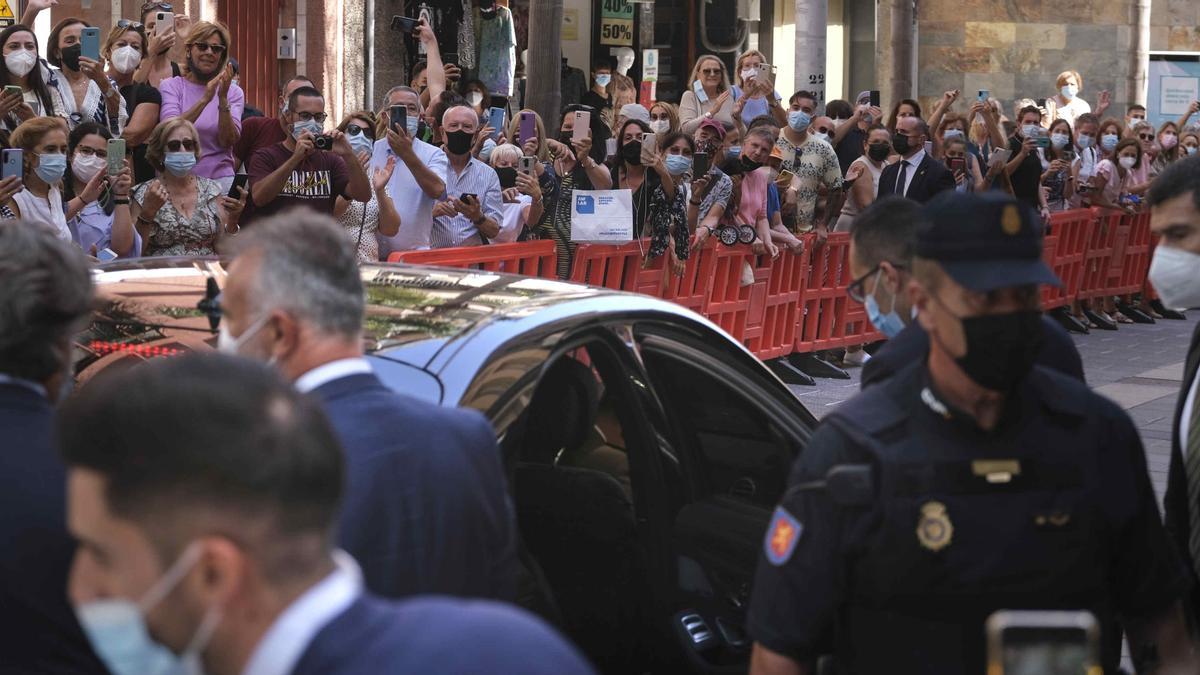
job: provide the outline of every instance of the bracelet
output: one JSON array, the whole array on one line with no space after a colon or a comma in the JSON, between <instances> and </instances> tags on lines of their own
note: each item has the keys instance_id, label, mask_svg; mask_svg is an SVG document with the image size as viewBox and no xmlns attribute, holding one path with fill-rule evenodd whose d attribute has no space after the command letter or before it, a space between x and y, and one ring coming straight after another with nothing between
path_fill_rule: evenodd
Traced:
<instances>
[{"instance_id":1,"label":"bracelet","mask_svg":"<svg viewBox=\"0 0 1200 675\"><path fill-rule=\"evenodd\" d=\"M149 225L157 225L156 221L152 219L146 218L144 214L139 214L136 221Z\"/></svg>"},{"instance_id":2,"label":"bracelet","mask_svg":"<svg viewBox=\"0 0 1200 675\"><path fill-rule=\"evenodd\" d=\"M689 200L689 204L693 205L698 207L702 205L702 202L698 202L693 200Z\"/></svg>"},{"instance_id":3,"label":"bracelet","mask_svg":"<svg viewBox=\"0 0 1200 675\"><path fill-rule=\"evenodd\" d=\"M130 201L128 197L122 198L118 198L114 197L113 203L116 205L129 205Z\"/></svg>"},{"instance_id":4,"label":"bracelet","mask_svg":"<svg viewBox=\"0 0 1200 675\"><path fill-rule=\"evenodd\" d=\"M231 232L228 228L229 228L229 224L224 225L224 229L225 233L232 236L237 235L240 231L240 223L232 223L236 229Z\"/></svg>"}]
</instances>

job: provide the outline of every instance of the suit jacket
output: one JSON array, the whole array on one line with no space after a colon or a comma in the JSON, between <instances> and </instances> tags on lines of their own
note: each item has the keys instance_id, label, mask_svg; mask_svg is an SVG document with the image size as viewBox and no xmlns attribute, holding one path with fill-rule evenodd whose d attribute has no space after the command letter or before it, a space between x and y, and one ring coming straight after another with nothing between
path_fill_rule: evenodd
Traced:
<instances>
[{"instance_id":1,"label":"suit jacket","mask_svg":"<svg viewBox=\"0 0 1200 675\"><path fill-rule=\"evenodd\" d=\"M69 603L66 591L68 574L75 547L65 528L65 472L53 441L53 410L49 402L40 394L18 384L0 383L0 492L0 612L0 673L106 673L105 669L93 653Z\"/></svg>"},{"instance_id":2,"label":"suit jacket","mask_svg":"<svg viewBox=\"0 0 1200 675\"><path fill-rule=\"evenodd\" d=\"M1178 431L1186 398L1200 368L1200 324L1195 329L1187 355L1182 389L1173 418L1171 453L1166 494L1164 498L1164 510L1166 526L1192 576L1193 586L1187 603L1193 619L1200 621L1200 580L1195 577L1195 567L1189 547L1190 532L1200 524L1190 522L1189 499L1186 471L1182 447L1186 440L1179 437Z\"/></svg>"},{"instance_id":3,"label":"suit jacket","mask_svg":"<svg viewBox=\"0 0 1200 675\"><path fill-rule=\"evenodd\" d=\"M480 673L543 675L587 675L594 672L581 655L550 627L519 608L494 602L469 602L429 596L393 603L364 595L318 632L306 648L291 675L377 675L381 673L439 673L445 675L474 675Z\"/></svg>"},{"instance_id":4,"label":"suit jacket","mask_svg":"<svg viewBox=\"0 0 1200 675\"><path fill-rule=\"evenodd\" d=\"M863 367L860 384L863 389L888 378L912 362L924 359L929 349L929 336L916 320L886 343ZM1085 381L1081 357L1072 339L1060 325L1047 317L1042 316L1043 342L1035 363L1069 376L1080 381Z\"/></svg>"},{"instance_id":5,"label":"suit jacket","mask_svg":"<svg viewBox=\"0 0 1200 675\"><path fill-rule=\"evenodd\" d=\"M510 600L515 596L517 568L515 522L499 449L492 426L478 412L443 407L402 395L387 388L374 374L357 374L330 381L312 392L320 398L345 451L347 463L347 489L339 521L338 544L360 563L368 590L390 598L419 594L440 594Z\"/></svg>"},{"instance_id":6,"label":"suit jacket","mask_svg":"<svg viewBox=\"0 0 1200 675\"><path fill-rule=\"evenodd\" d=\"M904 196L919 203L926 203L939 192L955 189L956 185L952 172L941 162L933 158L927 153L917 167ZM879 181L879 196L883 196L893 194L898 180L901 163L897 162L884 168ZM910 167L906 170L910 172L914 170Z\"/></svg>"}]
</instances>

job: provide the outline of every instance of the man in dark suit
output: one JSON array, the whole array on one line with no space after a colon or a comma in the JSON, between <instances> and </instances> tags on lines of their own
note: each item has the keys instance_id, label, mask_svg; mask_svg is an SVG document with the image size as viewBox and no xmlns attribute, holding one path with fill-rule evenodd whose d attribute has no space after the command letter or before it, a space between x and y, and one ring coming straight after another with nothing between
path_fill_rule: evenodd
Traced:
<instances>
[{"instance_id":1,"label":"man in dark suit","mask_svg":"<svg viewBox=\"0 0 1200 675\"><path fill-rule=\"evenodd\" d=\"M1147 198L1151 208L1151 230L1161 237L1150 268L1149 277L1165 306L1179 309L1200 307L1200 155L1171 164L1152 184ZM1173 439L1164 509L1167 528L1193 575L1189 604L1194 622L1200 622L1200 399L1200 326L1196 327L1187 354L1182 388L1173 420Z\"/></svg>"},{"instance_id":2,"label":"man in dark suit","mask_svg":"<svg viewBox=\"0 0 1200 675\"><path fill-rule=\"evenodd\" d=\"M435 593L511 600L516 593L516 541L514 517L494 430L478 412L443 407L390 391L374 374L363 354L364 291L352 244L330 218L299 210L277 218L264 220L242 237L222 294L222 349L270 361L299 388L320 398L347 454L349 488L339 526L339 544L360 562L369 590L390 597Z\"/></svg>"},{"instance_id":3,"label":"man in dark suit","mask_svg":"<svg viewBox=\"0 0 1200 675\"><path fill-rule=\"evenodd\" d=\"M876 201L855 220L851 231L850 262L855 281L848 290L852 298L863 301L873 324L889 338L887 343L864 364L861 376L862 389L883 381L929 352L929 336L914 318L911 302L906 290L911 274L918 225L924 219L923 208L914 202L895 196L886 196ZM1036 363L1084 381L1082 361L1074 342L1062 327L1052 320L1042 316L1042 342ZM1005 199L999 195L968 195L943 194L926 208L942 207L940 202L953 201L963 203Z\"/></svg>"},{"instance_id":4,"label":"man in dark suit","mask_svg":"<svg viewBox=\"0 0 1200 675\"><path fill-rule=\"evenodd\" d=\"M953 173L941 162L925 153L924 145L929 136L929 128L925 121L918 117L899 118L892 140L894 150L901 156L901 161L884 168L880 178L878 196L896 194L920 203L927 203L936 193L955 189L956 185Z\"/></svg>"},{"instance_id":5,"label":"man in dark suit","mask_svg":"<svg viewBox=\"0 0 1200 675\"><path fill-rule=\"evenodd\" d=\"M194 658L209 675L362 675L378 673L517 673L585 675L592 671L575 650L544 623L518 608L499 603L430 596L406 601L386 601L364 591L362 574L352 558L332 548L332 532L343 492L344 456L317 398L303 395L268 367L250 360L215 353L155 361L94 381L65 407L59 428L68 472L68 524L81 546L70 576L71 598L98 653L120 675L185 672Z\"/></svg>"},{"instance_id":6,"label":"man in dark suit","mask_svg":"<svg viewBox=\"0 0 1200 675\"><path fill-rule=\"evenodd\" d=\"M67 533L65 518L65 469L59 461L53 437L53 408L70 384L72 337L91 308L92 288L86 262L78 249L58 240L50 230L32 222L0 222L0 343L0 482L0 608L0 673L104 673L104 668L90 649L67 599L66 582L75 544Z\"/></svg>"}]
</instances>

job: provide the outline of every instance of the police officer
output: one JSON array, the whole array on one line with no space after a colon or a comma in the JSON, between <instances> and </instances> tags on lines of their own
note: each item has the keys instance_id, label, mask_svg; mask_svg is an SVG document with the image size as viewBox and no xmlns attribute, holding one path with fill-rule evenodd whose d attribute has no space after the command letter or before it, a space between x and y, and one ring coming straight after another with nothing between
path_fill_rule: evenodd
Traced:
<instances>
[{"instance_id":1,"label":"police officer","mask_svg":"<svg viewBox=\"0 0 1200 675\"><path fill-rule=\"evenodd\" d=\"M1067 609L1092 611L1106 636L1119 616L1136 651L1152 643L1165 670L1200 673L1178 604L1188 582L1159 521L1140 440L1129 418L1116 406L1073 379L1035 364L1040 338L1038 284L1058 282L1043 262L1035 215L1008 195L945 193L931 202L918 234L912 277L906 290L930 339L926 355L848 402L825 419L792 469L788 488L769 525L753 589L748 628L755 642L751 673L811 673L816 656L831 651L841 673L983 673L985 620L999 609ZM834 481L849 468L864 468L870 481ZM1107 672L1116 672L1120 650L1106 649L1102 659Z\"/></svg>"}]
</instances>

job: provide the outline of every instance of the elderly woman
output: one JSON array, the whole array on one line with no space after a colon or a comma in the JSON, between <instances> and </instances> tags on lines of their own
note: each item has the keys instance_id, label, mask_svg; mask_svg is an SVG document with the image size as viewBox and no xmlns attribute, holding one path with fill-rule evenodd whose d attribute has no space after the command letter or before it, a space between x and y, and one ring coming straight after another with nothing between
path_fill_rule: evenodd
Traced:
<instances>
[{"instance_id":1,"label":"elderly woman","mask_svg":"<svg viewBox=\"0 0 1200 675\"><path fill-rule=\"evenodd\" d=\"M1056 80L1057 94L1046 100L1054 105L1053 119L1065 119L1073 128L1079 115L1092 112L1090 104L1079 96L1083 87L1083 78L1076 70L1067 70L1059 74ZM1109 105L1109 91L1101 91L1099 95L1099 101L1095 114L1101 118Z\"/></svg>"},{"instance_id":2,"label":"elderly woman","mask_svg":"<svg viewBox=\"0 0 1200 675\"><path fill-rule=\"evenodd\" d=\"M706 55L698 58L688 78L692 88L682 94L679 109L682 130L689 134L694 134L701 123L707 119L714 119L726 126L733 126L732 112L734 103L730 89L729 80L723 62L715 56Z\"/></svg>"},{"instance_id":3,"label":"elderly woman","mask_svg":"<svg viewBox=\"0 0 1200 675\"><path fill-rule=\"evenodd\" d=\"M336 200L334 214L355 245L359 262L375 262L379 260L379 250L376 232L386 237L395 237L399 232L401 218L386 188L396 166L396 156L389 156L386 165L372 172L372 196L370 202L349 201L339 196ZM374 113L367 111L358 111L347 116L337 128L346 136L358 159L366 171L370 163L378 121Z\"/></svg>"},{"instance_id":4,"label":"elderly woman","mask_svg":"<svg viewBox=\"0 0 1200 675\"><path fill-rule=\"evenodd\" d=\"M240 229L239 221L248 192L243 188L239 199L230 199L217 181L195 174L195 170L201 155L201 142L195 126L184 118L174 118L164 122L155 129L148 142L146 158L159 174L157 178L135 187L131 207L136 227L143 241L143 255L212 255L221 236L236 234Z\"/></svg>"},{"instance_id":5,"label":"elderly woman","mask_svg":"<svg viewBox=\"0 0 1200 675\"><path fill-rule=\"evenodd\" d=\"M496 172L501 186L503 203L501 207L502 219L500 232L492 241L496 243L506 243L525 239L526 231L540 221L544 213L543 198L537 176L518 171L520 160L523 156L520 148L510 143L506 143L496 147L491 154L490 163Z\"/></svg>"},{"instance_id":6,"label":"elderly woman","mask_svg":"<svg viewBox=\"0 0 1200 675\"><path fill-rule=\"evenodd\" d=\"M244 98L242 90L232 82L232 73L228 66L228 51L231 40L227 28L221 24L201 21L188 32L185 44L187 64L183 75L165 80L159 86L162 97L160 121L181 117L194 125L199 135L199 161L195 169L195 175L217 181L227 191L235 175L233 148L240 135Z\"/></svg>"},{"instance_id":7,"label":"elderly woman","mask_svg":"<svg viewBox=\"0 0 1200 675\"><path fill-rule=\"evenodd\" d=\"M57 87L71 129L85 121L93 121L106 126L114 133L120 133L128 118L125 103L117 87L104 72L103 63L81 55L81 32L90 25L78 18L66 18L59 22L50 33L48 40L48 60L54 66L60 69L53 80Z\"/></svg>"}]
</instances>

